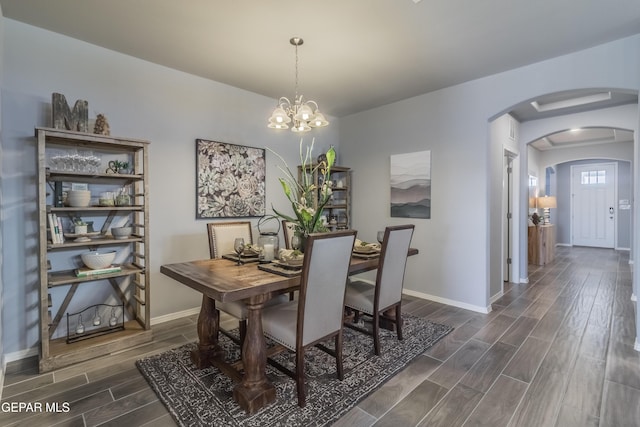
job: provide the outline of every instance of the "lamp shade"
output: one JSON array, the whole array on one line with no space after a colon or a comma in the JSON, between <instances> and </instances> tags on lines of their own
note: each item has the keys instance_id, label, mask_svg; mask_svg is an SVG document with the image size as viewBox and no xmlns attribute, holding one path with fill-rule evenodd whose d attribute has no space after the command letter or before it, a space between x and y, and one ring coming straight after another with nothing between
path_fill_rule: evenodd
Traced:
<instances>
[{"instance_id":1,"label":"lamp shade","mask_svg":"<svg viewBox=\"0 0 640 427\"><path fill-rule=\"evenodd\" d=\"M292 128L292 131L297 133L300 132L306 132L310 130L311 130L311 128L307 123L306 121L295 121L295 122Z\"/></svg>"},{"instance_id":2,"label":"lamp shade","mask_svg":"<svg viewBox=\"0 0 640 427\"><path fill-rule=\"evenodd\" d=\"M557 206L557 201L555 196L546 196L542 197L537 198L537 207L542 209L549 208L556 208Z\"/></svg>"},{"instance_id":3,"label":"lamp shade","mask_svg":"<svg viewBox=\"0 0 640 427\"><path fill-rule=\"evenodd\" d=\"M315 117L308 124L312 127L320 127L327 126L329 123L321 112L316 112Z\"/></svg>"},{"instance_id":4,"label":"lamp shade","mask_svg":"<svg viewBox=\"0 0 640 427\"><path fill-rule=\"evenodd\" d=\"M299 108L297 112L294 116L294 120L303 121L308 121L312 119L314 114L313 110L310 106L306 104L302 104Z\"/></svg>"},{"instance_id":5,"label":"lamp shade","mask_svg":"<svg viewBox=\"0 0 640 427\"><path fill-rule=\"evenodd\" d=\"M270 124L284 124L289 123L291 122L291 118L289 117L284 109L280 107L279 107L274 110L274 111L270 119L269 120Z\"/></svg>"}]
</instances>

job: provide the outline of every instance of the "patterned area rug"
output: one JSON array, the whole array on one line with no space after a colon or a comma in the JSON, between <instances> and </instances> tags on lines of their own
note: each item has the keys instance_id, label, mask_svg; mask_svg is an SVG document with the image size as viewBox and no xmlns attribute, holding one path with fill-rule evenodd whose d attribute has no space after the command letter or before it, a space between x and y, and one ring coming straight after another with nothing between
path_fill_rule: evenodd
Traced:
<instances>
[{"instance_id":1,"label":"patterned area rug","mask_svg":"<svg viewBox=\"0 0 640 427\"><path fill-rule=\"evenodd\" d=\"M276 387L277 401L251 416L237 406L232 397L233 382L213 366L199 371L190 361L190 351L196 347L194 342L161 354L138 360L137 366L180 426L322 426L332 424L368 395L398 372L414 358L421 354L454 328L404 314L403 341L398 341L394 332L383 330L381 334L382 356L374 356L372 337L347 328L344 329L343 355L344 361L344 381L339 381L335 376L335 358L316 348L310 348L305 354L307 405L303 408L298 407L295 381L268 364L267 375ZM239 357L238 347L221 334L220 343L227 351L228 358L233 361ZM295 371L294 353L284 352L275 357L277 361ZM330 338L324 345L333 349L334 340Z\"/></svg>"}]
</instances>

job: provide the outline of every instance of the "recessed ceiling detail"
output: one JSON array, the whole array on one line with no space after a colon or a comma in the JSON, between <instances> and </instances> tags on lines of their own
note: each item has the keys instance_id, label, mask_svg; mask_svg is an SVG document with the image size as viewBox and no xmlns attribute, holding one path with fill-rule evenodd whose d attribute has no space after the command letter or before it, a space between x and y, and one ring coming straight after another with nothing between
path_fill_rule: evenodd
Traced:
<instances>
[{"instance_id":1,"label":"recessed ceiling detail","mask_svg":"<svg viewBox=\"0 0 640 427\"><path fill-rule=\"evenodd\" d=\"M606 92L602 93L597 93L589 95L552 102L544 104L537 101L531 102L531 104L538 112L542 112L561 109L569 108L599 102L611 100L612 96L611 92Z\"/></svg>"},{"instance_id":2,"label":"recessed ceiling detail","mask_svg":"<svg viewBox=\"0 0 640 427\"><path fill-rule=\"evenodd\" d=\"M583 128L583 129L564 131L549 135L533 142L530 145L541 151L545 151L555 149L571 148L581 146L612 143L627 142L633 142L633 132L627 130L607 128Z\"/></svg>"}]
</instances>

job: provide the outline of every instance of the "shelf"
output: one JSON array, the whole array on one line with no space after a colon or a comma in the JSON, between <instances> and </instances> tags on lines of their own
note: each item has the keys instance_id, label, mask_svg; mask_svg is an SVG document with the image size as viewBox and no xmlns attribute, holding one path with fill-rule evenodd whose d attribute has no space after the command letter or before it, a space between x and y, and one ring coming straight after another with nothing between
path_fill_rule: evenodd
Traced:
<instances>
[{"instance_id":1,"label":"shelf","mask_svg":"<svg viewBox=\"0 0 640 427\"><path fill-rule=\"evenodd\" d=\"M127 212L136 211L142 211L146 208L140 205L118 206L97 206L75 207L56 207L48 205L46 210L53 213L60 212L76 212L80 211L85 212L100 212L123 211Z\"/></svg>"},{"instance_id":2,"label":"shelf","mask_svg":"<svg viewBox=\"0 0 640 427\"><path fill-rule=\"evenodd\" d=\"M52 128L36 127L35 132L36 139L42 134L46 136L48 144L67 146L74 148L99 148L100 150L116 152L126 152L133 153L148 146L149 142L145 140L130 138L124 138L80 132Z\"/></svg>"},{"instance_id":3,"label":"shelf","mask_svg":"<svg viewBox=\"0 0 640 427\"><path fill-rule=\"evenodd\" d=\"M143 273L144 270L130 264L121 265L122 271L115 273L101 274L90 277L77 277L75 274L75 270L67 270L55 272L50 272L48 275L48 286L51 287L63 286L75 283L82 283L127 276L138 273Z\"/></svg>"},{"instance_id":4,"label":"shelf","mask_svg":"<svg viewBox=\"0 0 640 427\"><path fill-rule=\"evenodd\" d=\"M47 245L48 250L88 247L110 245L123 244L135 242L143 242L144 238L141 236L134 236L124 239L116 239L107 237L95 239L88 242L74 242L71 238L64 242L66 243L58 244L54 244L49 241Z\"/></svg>"},{"instance_id":5,"label":"shelf","mask_svg":"<svg viewBox=\"0 0 640 427\"><path fill-rule=\"evenodd\" d=\"M118 174L96 173L69 172L59 171L53 171L47 168L47 180L51 182L73 182L84 183L107 184L125 184L143 180L145 176L137 174Z\"/></svg>"},{"instance_id":6,"label":"shelf","mask_svg":"<svg viewBox=\"0 0 640 427\"><path fill-rule=\"evenodd\" d=\"M50 341L49 352L49 357L45 359L41 359L39 366L41 372L45 372L95 358L99 356L105 355L120 351L124 349L152 341L152 331L143 327L139 322L133 320L125 322L125 329L105 335L73 343L66 343L66 337L55 339Z\"/></svg>"}]
</instances>

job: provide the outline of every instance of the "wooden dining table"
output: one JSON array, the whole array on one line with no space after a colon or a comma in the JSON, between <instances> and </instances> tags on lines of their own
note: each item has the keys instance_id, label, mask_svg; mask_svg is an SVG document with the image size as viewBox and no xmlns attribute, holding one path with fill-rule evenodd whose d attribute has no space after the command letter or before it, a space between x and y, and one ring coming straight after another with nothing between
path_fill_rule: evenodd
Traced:
<instances>
[{"instance_id":1,"label":"wooden dining table","mask_svg":"<svg viewBox=\"0 0 640 427\"><path fill-rule=\"evenodd\" d=\"M277 295L295 290L300 287L300 276L287 277L259 269L256 263L239 264L225 259L206 259L162 265L160 269L162 273L203 294L202 303L197 323L198 347L191 352L191 360L200 369L213 365L237 382L233 391L234 400L246 411L251 414L276 400L275 386L266 377L267 351L263 330L261 313L265 302ZM225 353L218 341L219 315L215 306L215 302L243 301L248 309L247 329L242 351L241 363L227 362ZM378 257L363 259L355 256L351 258L349 273L351 275L377 269L379 261ZM408 255L416 255L419 250L411 248Z\"/></svg>"}]
</instances>

